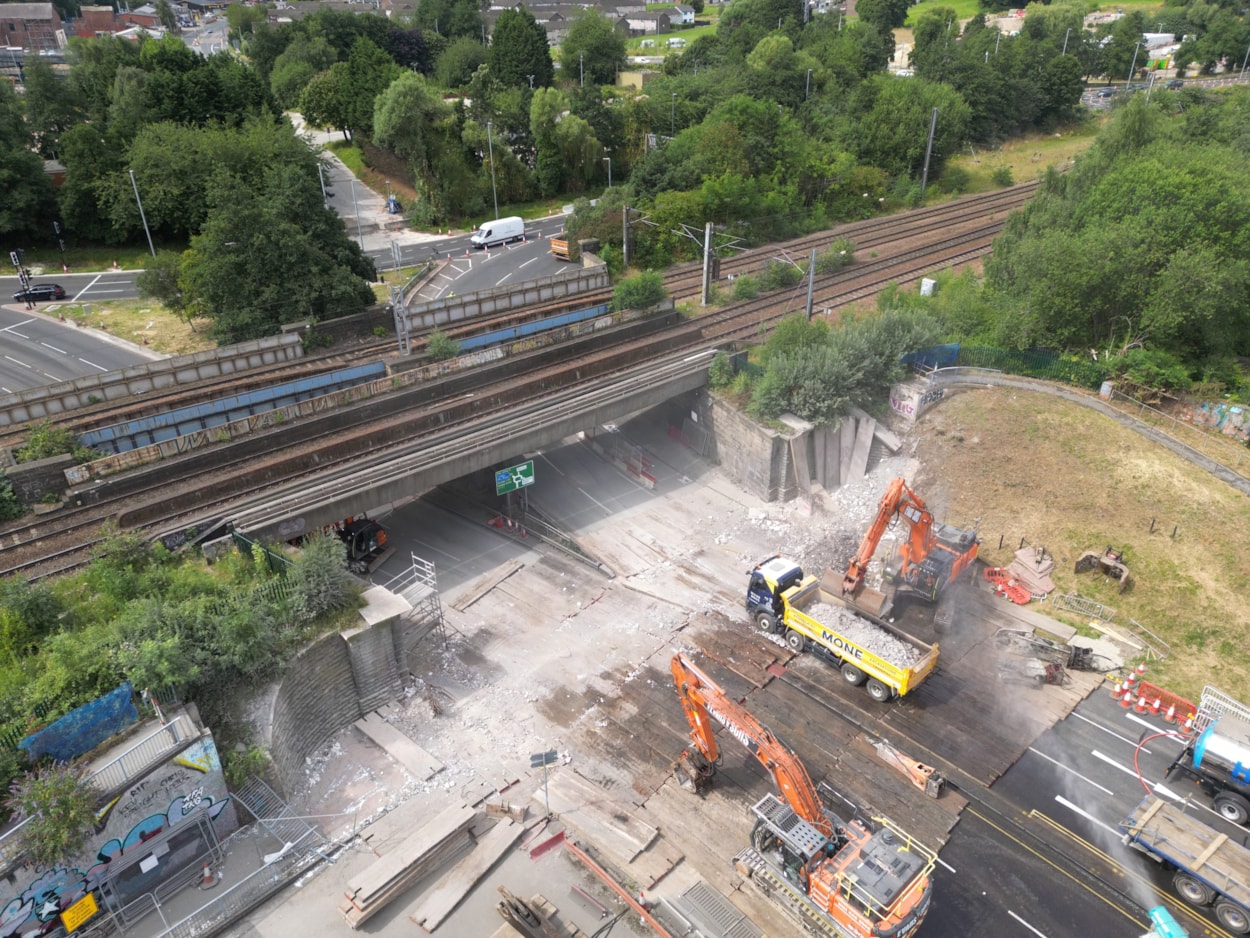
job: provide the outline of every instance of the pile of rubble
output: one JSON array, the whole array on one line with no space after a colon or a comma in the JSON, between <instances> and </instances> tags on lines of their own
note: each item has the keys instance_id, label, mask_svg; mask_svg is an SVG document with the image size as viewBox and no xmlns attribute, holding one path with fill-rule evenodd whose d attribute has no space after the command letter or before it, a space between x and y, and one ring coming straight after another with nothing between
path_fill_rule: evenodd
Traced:
<instances>
[{"instance_id":1,"label":"pile of rubble","mask_svg":"<svg viewBox=\"0 0 1250 938\"><path fill-rule=\"evenodd\" d=\"M839 606L828 603L815 603L806 611L813 618L870 652L893 664L901 666L911 666L917 663L922 656L920 650L869 621Z\"/></svg>"}]
</instances>

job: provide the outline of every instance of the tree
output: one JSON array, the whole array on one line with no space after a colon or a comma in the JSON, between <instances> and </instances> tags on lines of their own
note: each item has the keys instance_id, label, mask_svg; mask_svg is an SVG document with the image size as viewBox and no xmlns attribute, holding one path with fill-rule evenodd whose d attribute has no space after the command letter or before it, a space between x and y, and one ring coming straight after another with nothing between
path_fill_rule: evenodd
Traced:
<instances>
[{"instance_id":1,"label":"tree","mask_svg":"<svg viewBox=\"0 0 1250 938\"><path fill-rule=\"evenodd\" d=\"M554 72L546 31L524 7L502 10L492 32L488 61L492 73L504 86L544 88L551 84Z\"/></svg>"},{"instance_id":2,"label":"tree","mask_svg":"<svg viewBox=\"0 0 1250 938\"><path fill-rule=\"evenodd\" d=\"M54 74L50 65L42 59L36 59L25 66L25 86L26 120L41 155L47 158L56 158L59 154L59 141L62 134L83 118L82 110L79 106L71 85Z\"/></svg>"},{"instance_id":3,"label":"tree","mask_svg":"<svg viewBox=\"0 0 1250 938\"><path fill-rule=\"evenodd\" d=\"M352 92L350 68L346 62L338 62L325 71L312 77L306 84L300 97L299 108L308 124L314 127L333 128L342 132L345 139L350 140L352 132Z\"/></svg>"},{"instance_id":4,"label":"tree","mask_svg":"<svg viewBox=\"0 0 1250 938\"><path fill-rule=\"evenodd\" d=\"M449 39L468 37L482 40L482 21L479 11L480 7L472 0L420 0L415 18L417 26L425 30L437 33Z\"/></svg>"},{"instance_id":5,"label":"tree","mask_svg":"<svg viewBox=\"0 0 1250 938\"><path fill-rule=\"evenodd\" d=\"M136 278L136 286L140 296L156 300L177 316L193 326L194 310L181 279L183 256L178 252L161 249Z\"/></svg>"},{"instance_id":6,"label":"tree","mask_svg":"<svg viewBox=\"0 0 1250 938\"><path fill-rule=\"evenodd\" d=\"M305 87L314 76L330 68L336 60L336 53L323 37L299 34L274 61L269 76L269 85L275 99L280 106L288 108L296 106Z\"/></svg>"},{"instance_id":7,"label":"tree","mask_svg":"<svg viewBox=\"0 0 1250 938\"><path fill-rule=\"evenodd\" d=\"M902 81L886 76L874 76L861 85L853 100L853 111L858 118L858 128L852 141L862 160L895 174L904 175L918 174L922 169L933 107L938 108L939 114L932 154L930 174L936 176L944 160L962 147L971 110L960 95L948 86L917 77Z\"/></svg>"},{"instance_id":8,"label":"tree","mask_svg":"<svg viewBox=\"0 0 1250 938\"><path fill-rule=\"evenodd\" d=\"M374 279L373 264L347 236L341 217L324 206L316 176L297 166L269 165L256 187L249 187L238 177L224 172L215 177L208 190L209 214L200 233L191 239L191 251L182 264L182 282L187 293L213 321L212 333L222 341L233 342L274 334L282 323L303 319L322 319L359 312L375 298L365 279Z\"/></svg>"},{"instance_id":9,"label":"tree","mask_svg":"<svg viewBox=\"0 0 1250 938\"><path fill-rule=\"evenodd\" d=\"M625 67L627 61L625 40L605 15L595 7L585 9L573 22L560 48L560 60L562 73L576 83L615 84L618 73Z\"/></svg>"},{"instance_id":10,"label":"tree","mask_svg":"<svg viewBox=\"0 0 1250 938\"><path fill-rule=\"evenodd\" d=\"M352 602L358 588L346 565L346 545L335 535L316 534L305 539L288 575L294 591L293 604L299 616L306 621L311 621L329 612L345 608Z\"/></svg>"},{"instance_id":11,"label":"tree","mask_svg":"<svg viewBox=\"0 0 1250 938\"><path fill-rule=\"evenodd\" d=\"M52 202L52 189L43 170L42 160L33 148L30 134L22 118L19 104L10 82L0 82L0 192L4 192L4 198L0 200L0 235L23 234L43 229L43 223L49 219Z\"/></svg>"},{"instance_id":12,"label":"tree","mask_svg":"<svg viewBox=\"0 0 1250 938\"><path fill-rule=\"evenodd\" d=\"M451 42L439 57L435 65L435 76L442 86L451 89L459 89L468 84L480 67L487 62L488 52L477 39L469 37L460 37ZM479 99L474 97L475 102Z\"/></svg>"},{"instance_id":13,"label":"tree","mask_svg":"<svg viewBox=\"0 0 1250 938\"><path fill-rule=\"evenodd\" d=\"M404 29L393 24L387 36L386 50L400 67L406 69L414 69L424 74L429 74L433 66L433 57L421 29Z\"/></svg>"},{"instance_id":14,"label":"tree","mask_svg":"<svg viewBox=\"0 0 1250 938\"><path fill-rule=\"evenodd\" d=\"M28 819L20 833L23 854L28 863L34 868L53 868L68 863L84 848L94 829L97 793L87 781L86 765L73 766L59 763L42 767L15 780L4 805L21 819Z\"/></svg>"},{"instance_id":15,"label":"tree","mask_svg":"<svg viewBox=\"0 0 1250 938\"><path fill-rule=\"evenodd\" d=\"M173 32L177 32L177 18L172 6L168 0L156 0L154 7L158 20L165 29Z\"/></svg>"}]
</instances>

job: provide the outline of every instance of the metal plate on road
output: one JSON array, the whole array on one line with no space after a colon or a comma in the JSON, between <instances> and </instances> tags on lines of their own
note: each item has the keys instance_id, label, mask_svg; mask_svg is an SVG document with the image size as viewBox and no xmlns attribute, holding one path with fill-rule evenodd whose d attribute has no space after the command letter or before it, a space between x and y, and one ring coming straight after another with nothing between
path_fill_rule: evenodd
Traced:
<instances>
[{"instance_id":1,"label":"metal plate on road","mask_svg":"<svg viewBox=\"0 0 1250 938\"><path fill-rule=\"evenodd\" d=\"M535 480L534 471L534 465L533 460L496 472L496 495L503 495L523 488L533 484Z\"/></svg>"}]
</instances>

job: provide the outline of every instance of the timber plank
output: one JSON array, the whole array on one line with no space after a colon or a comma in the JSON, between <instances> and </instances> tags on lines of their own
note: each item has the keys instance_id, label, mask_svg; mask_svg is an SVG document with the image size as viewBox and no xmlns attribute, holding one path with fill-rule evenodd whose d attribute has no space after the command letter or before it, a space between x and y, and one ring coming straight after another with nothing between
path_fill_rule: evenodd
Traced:
<instances>
[{"instance_id":1,"label":"timber plank","mask_svg":"<svg viewBox=\"0 0 1250 938\"><path fill-rule=\"evenodd\" d=\"M435 815L397 846L395 850L379 859L348 883L345 896L363 906L373 894L379 893L432 850L461 832L466 831L473 822L477 812L462 804L456 804Z\"/></svg>"},{"instance_id":2,"label":"timber plank","mask_svg":"<svg viewBox=\"0 0 1250 938\"><path fill-rule=\"evenodd\" d=\"M443 769L443 764L423 749L374 711L364 716L355 722L355 727L363 733L403 766L418 780L427 780Z\"/></svg>"},{"instance_id":3,"label":"timber plank","mask_svg":"<svg viewBox=\"0 0 1250 938\"><path fill-rule=\"evenodd\" d=\"M407 917L427 932L433 932L454 910L479 881L519 839L525 828L509 820L503 820L480 839L471 853L449 870Z\"/></svg>"},{"instance_id":4,"label":"timber plank","mask_svg":"<svg viewBox=\"0 0 1250 938\"><path fill-rule=\"evenodd\" d=\"M629 805L612 797L604 788L573 772L554 773L549 779L546 796L550 801L551 810L566 824L578 828L589 840L605 846L624 857L628 861L647 848L658 835L657 829L641 821L631 813ZM544 800L544 792L535 792L535 799Z\"/></svg>"}]
</instances>

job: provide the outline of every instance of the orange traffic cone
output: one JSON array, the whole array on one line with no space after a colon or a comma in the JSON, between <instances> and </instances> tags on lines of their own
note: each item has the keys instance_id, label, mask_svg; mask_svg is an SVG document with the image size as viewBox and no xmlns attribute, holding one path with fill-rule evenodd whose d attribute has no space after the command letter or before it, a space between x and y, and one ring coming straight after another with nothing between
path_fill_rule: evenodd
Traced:
<instances>
[{"instance_id":1,"label":"orange traffic cone","mask_svg":"<svg viewBox=\"0 0 1250 938\"><path fill-rule=\"evenodd\" d=\"M1134 685L1137 679L1137 675L1136 672L1130 672L1123 681L1125 689L1131 689Z\"/></svg>"},{"instance_id":2,"label":"orange traffic cone","mask_svg":"<svg viewBox=\"0 0 1250 938\"><path fill-rule=\"evenodd\" d=\"M112 270L117 271L121 270L120 266L115 258L112 266Z\"/></svg>"},{"instance_id":3,"label":"orange traffic cone","mask_svg":"<svg viewBox=\"0 0 1250 938\"><path fill-rule=\"evenodd\" d=\"M1176 713L1175 704L1170 704L1164 716L1165 722L1169 724L1176 724Z\"/></svg>"},{"instance_id":4,"label":"orange traffic cone","mask_svg":"<svg viewBox=\"0 0 1250 938\"><path fill-rule=\"evenodd\" d=\"M1144 662L1141 662L1134 671L1137 680L1141 680L1143 678L1145 670L1145 666Z\"/></svg>"},{"instance_id":5,"label":"orange traffic cone","mask_svg":"<svg viewBox=\"0 0 1250 938\"><path fill-rule=\"evenodd\" d=\"M1189 735L1193 732L1195 715L1190 712L1185 722L1182 729L1183 734Z\"/></svg>"},{"instance_id":6,"label":"orange traffic cone","mask_svg":"<svg viewBox=\"0 0 1250 938\"><path fill-rule=\"evenodd\" d=\"M1158 716L1160 712L1162 702L1160 698L1156 697L1149 708L1152 715Z\"/></svg>"},{"instance_id":7,"label":"orange traffic cone","mask_svg":"<svg viewBox=\"0 0 1250 938\"><path fill-rule=\"evenodd\" d=\"M69 271L68 265L63 262L62 266L63 270L63 273L67 273L68 275Z\"/></svg>"},{"instance_id":8,"label":"orange traffic cone","mask_svg":"<svg viewBox=\"0 0 1250 938\"><path fill-rule=\"evenodd\" d=\"M198 887L202 890L212 888L216 885L218 881L215 875L206 862L203 867L202 879Z\"/></svg>"},{"instance_id":9,"label":"orange traffic cone","mask_svg":"<svg viewBox=\"0 0 1250 938\"><path fill-rule=\"evenodd\" d=\"M1143 694L1138 694L1136 703L1133 708L1135 712L1140 714L1145 712L1147 708L1146 700Z\"/></svg>"},{"instance_id":10,"label":"orange traffic cone","mask_svg":"<svg viewBox=\"0 0 1250 938\"><path fill-rule=\"evenodd\" d=\"M1132 690L1126 687L1120 702L1121 707L1126 709L1132 706Z\"/></svg>"},{"instance_id":11,"label":"orange traffic cone","mask_svg":"<svg viewBox=\"0 0 1250 938\"><path fill-rule=\"evenodd\" d=\"M1114 684L1112 694L1113 700L1119 701L1123 695L1124 685L1118 679Z\"/></svg>"}]
</instances>

